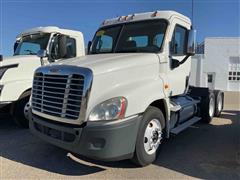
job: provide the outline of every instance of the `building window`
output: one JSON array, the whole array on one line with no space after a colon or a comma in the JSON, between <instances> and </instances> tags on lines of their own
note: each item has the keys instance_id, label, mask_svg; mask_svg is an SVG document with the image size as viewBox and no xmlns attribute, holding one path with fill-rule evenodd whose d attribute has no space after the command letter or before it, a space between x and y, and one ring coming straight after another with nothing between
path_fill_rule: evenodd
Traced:
<instances>
[{"instance_id":1,"label":"building window","mask_svg":"<svg viewBox=\"0 0 240 180\"><path fill-rule=\"evenodd\" d=\"M232 82L239 82L240 80L240 57L230 57L229 68L229 73L228 80Z\"/></svg>"},{"instance_id":2,"label":"building window","mask_svg":"<svg viewBox=\"0 0 240 180\"><path fill-rule=\"evenodd\" d=\"M212 83L213 81L213 75L212 74L208 74L208 83Z\"/></svg>"}]
</instances>

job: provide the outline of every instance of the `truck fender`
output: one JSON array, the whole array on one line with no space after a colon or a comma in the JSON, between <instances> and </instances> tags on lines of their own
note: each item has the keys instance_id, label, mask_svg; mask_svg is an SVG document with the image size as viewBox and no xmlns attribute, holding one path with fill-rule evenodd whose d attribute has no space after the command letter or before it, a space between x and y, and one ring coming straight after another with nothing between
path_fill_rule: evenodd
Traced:
<instances>
[{"instance_id":1,"label":"truck fender","mask_svg":"<svg viewBox=\"0 0 240 180\"><path fill-rule=\"evenodd\" d=\"M154 101L150 104L148 105L151 106L155 107L161 110L165 118L165 127L164 129L165 133L165 137L168 138L169 138L170 133L170 129L169 129L170 127L169 122L170 118L169 103L169 99L167 98L163 98L165 99L159 99Z\"/></svg>"},{"instance_id":2,"label":"truck fender","mask_svg":"<svg viewBox=\"0 0 240 180\"><path fill-rule=\"evenodd\" d=\"M18 101L29 96L30 98L31 93L31 89L29 89L27 90L21 94L18 100L17 101ZM13 115L14 110L16 101L14 102L12 104L10 110L10 114Z\"/></svg>"}]
</instances>

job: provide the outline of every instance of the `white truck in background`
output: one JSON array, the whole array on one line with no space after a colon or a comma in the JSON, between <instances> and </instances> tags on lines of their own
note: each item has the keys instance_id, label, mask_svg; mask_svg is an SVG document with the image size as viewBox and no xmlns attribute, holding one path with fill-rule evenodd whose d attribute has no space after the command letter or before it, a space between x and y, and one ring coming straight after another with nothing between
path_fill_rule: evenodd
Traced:
<instances>
[{"instance_id":1,"label":"white truck in background","mask_svg":"<svg viewBox=\"0 0 240 180\"><path fill-rule=\"evenodd\" d=\"M61 29L57 27L51 26L46 27L40 27L29 29L25 31L18 35L16 41L14 45L14 56L5 58L0 57L0 108L5 111L10 111L14 118L15 122L19 125L23 127L28 127L28 122L27 118L29 105L28 103L31 92L32 83L34 71L40 66L46 65L50 63L70 58L77 57L85 56L85 50L83 34L81 32L72 30L65 29ZM43 58L39 58L37 55L41 56Z\"/></svg>"},{"instance_id":2,"label":"white truck in background","mask_svg":"<svg viewBox=\"0 0 240 180\"><path fill-rule=\"evenodd\" d=\"M171 134L177 134L198 121L210 123L214 115L220 115L223 107L223 94L220 90L215 93L207 88L189 87L189 76L191 69L191 57L195 52L195 39L196 31L192 29L190 19L183 15L173 11L158 11L131 15L105 20L97 31L92 41L88 45L89 55L60 63L55 63L39 68L35 71L32 91L29 126L32 133L44 140L57 146L93 159L112 160L132 159L138 165L145 166L151 163L156 159L163 138L169 138Z\"/></svg>"}]
</instances>

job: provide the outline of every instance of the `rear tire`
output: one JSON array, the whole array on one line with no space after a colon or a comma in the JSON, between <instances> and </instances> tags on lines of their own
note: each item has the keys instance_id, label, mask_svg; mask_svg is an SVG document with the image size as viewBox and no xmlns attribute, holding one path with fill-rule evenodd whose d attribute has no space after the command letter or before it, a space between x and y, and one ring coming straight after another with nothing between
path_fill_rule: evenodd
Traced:
<instances>
[{"instance_id":1,"label":"rear tire","mask_svg":"<svg viewBox=\"0 0 240 180\"><path fill-rule=\"evenodd\" d=\"M216 90L215 93L215 99L216 97L215 104L215 112L214 116L217 117L219 117L220 116L224 106L224 95L222 91Z\"/></svg>"},{"instance_id":2,"label":"rear tire","mask_svg":"<svg viewBox=\"0 0 240 180\"><path fill-rule=\"evenodd\" d=\"M29 100L30 97L28 96L26 97L25 97L16 102L15 101L13 112L13 116L15 123L19 126L23 128L28 128L29 126L29 121L26 117L25 115L26 111L26 106L28 106Z\"/></svg>"},{"instance_id":3,"label":"rear tire","mask_svg":"<svg viewBox=\"0 0 240 180\"><path fill-rule=\"evenodd\" d=\"M165 119L163 113L158 108L150 106L146 111L144 114L143 118L140 125L136 143L135 152L134 156L132 160L135 164L142 167L150 164L155 161L156 158L161 145L161 143L163 136L163 131L165 127Z\"/></svg>"},{"instance_id":4,"label":"rear tire","mask_svg":"<svg viewBox=\"0 0 240 180\"><path fill-rule=\"evenodd\" d=\"M201 112L202 122L207 123L211 123L212 120L215 112L215 96L213 92L209 92L209 95L203 99L202 98L201 107Z\"/></svg>"}]
</instances>

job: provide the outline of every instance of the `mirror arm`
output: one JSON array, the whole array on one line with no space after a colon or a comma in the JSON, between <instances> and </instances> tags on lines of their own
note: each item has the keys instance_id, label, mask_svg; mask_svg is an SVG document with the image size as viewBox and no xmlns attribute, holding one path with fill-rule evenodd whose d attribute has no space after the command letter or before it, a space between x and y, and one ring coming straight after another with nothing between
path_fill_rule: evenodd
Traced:
<instances>
[{"instance_id":1,"label":"mirror arm","mask_svg":"<svg viewBox=\"0 0 240 180\"><path fill-rule=\"evenodd\" d=\"M181 65L187 61L187 59L192 55L189 54L185 56L183 60L179 62L179 65Z\"/></svg>"},{"instance_id":2,"label":"mirror arm","mask_svg":"<svg viewBox=\"0 0 240 180\"><path fill-rule=\"evenodd\" d=\"M45 65L44 64L43 57L40 57L41 66Z\"/></svg>"}]
</instances>

